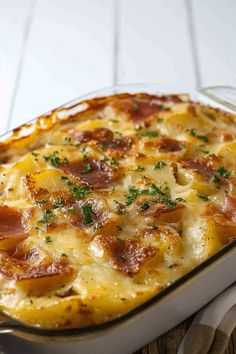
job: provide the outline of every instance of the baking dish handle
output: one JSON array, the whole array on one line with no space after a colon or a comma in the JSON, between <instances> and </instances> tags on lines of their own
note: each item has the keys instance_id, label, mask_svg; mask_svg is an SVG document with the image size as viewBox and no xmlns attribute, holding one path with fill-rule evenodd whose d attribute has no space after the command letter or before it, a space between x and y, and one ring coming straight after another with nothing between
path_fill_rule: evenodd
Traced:
<instances>
[{"instance_id":1,"label":"baking dish handle","mask_svg":"<svg viewBox=\"0 0 236 354\"><path fill-rule=\"evenodd\" d=\"M236 113L236 88L229 86L222 86L218 85L220 86L214 86L201 88L198 92L216 102L226 107L232 111Z\"/></svg>"}]
</instances>

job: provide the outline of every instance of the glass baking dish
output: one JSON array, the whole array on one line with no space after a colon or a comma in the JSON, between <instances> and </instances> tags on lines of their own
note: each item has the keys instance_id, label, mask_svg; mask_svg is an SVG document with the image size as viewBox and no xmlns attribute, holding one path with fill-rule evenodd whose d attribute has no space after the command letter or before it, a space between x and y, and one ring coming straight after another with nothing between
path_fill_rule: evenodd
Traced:
<instances>
[{"instance_id":1,"label":"glass baking dish","mask_svg":"<svg viewBox=\"0 0 236 354\"><path fill-rule=\"evenodd\" d=\"M81 329L45 329L25 325L2 314L0 318L0 333L10 333L14 335L34 342L49 343L54 343L50 348L50 353L58 353L63 347L65 351L70 349L87 353L130 353L161 334L172 328L195 312L236 280L236 275L232 271L236 263L236 239L227 245L214 255L180 278L164 290L154 296L150 299L133 310L115 319L108 322ZM121 85L93 92L72 101L52 111L46 113L43 117L53 113L62 120L73 114L86 109L86 100L100 96L104 96L127 92L132 93L145 92L153 94L174 93L188 93L193 101L198 101L227 111L236 112L236 89L225 86L219 86L203 88L198 91L171 86L151 84L136 84L132 85ZM20 134L27 135L34 129L36 118L23 126L3 135L0 140L4 140L13 134L18 138Z\"/></svg>"}]
</instances>

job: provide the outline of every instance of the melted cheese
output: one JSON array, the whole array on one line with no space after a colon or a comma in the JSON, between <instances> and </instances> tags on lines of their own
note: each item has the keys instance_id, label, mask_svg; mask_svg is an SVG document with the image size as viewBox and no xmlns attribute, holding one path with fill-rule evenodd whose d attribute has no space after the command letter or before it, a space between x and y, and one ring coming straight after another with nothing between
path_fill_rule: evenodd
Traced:
<instances>
[{"instance_id":1,"label":"melted cheese","mask_svg":"<svg viewBox=\"0 0 236 354\"><path fill-rule=\"evenodd\" d=\"M49 328L81 327L107 321L136 307L216 252L233 238L236 232L235 162L236 138L235 116L192 102L185 96L121 95L87 101L84 110L73 115L68 112L64 120L58 119L63 112L59 110L46 117L42 117L30 127L31 133L21 137L22 128L0 144L0 268L1 276L0 307L2 311L28 324Z\"/></svg>"}]
</instances>

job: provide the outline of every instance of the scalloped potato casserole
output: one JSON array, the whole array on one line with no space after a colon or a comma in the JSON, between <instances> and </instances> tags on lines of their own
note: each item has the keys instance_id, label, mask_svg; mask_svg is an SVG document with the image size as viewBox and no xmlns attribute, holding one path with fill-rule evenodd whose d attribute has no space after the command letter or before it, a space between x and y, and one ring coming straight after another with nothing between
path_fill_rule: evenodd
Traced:
<instances>
[{"instance_id":1,"label":"scalloped potato casserole","mask_svg":"<svg viewBox=\"0 0 236 354\"><path fill-rule=\"evenodd\" d=\"M84 101L81 110L74 112L77 106L56 110L32 123L16 129L11 136L0 142L0 310L27 324L48 328L63 328L82 327L104 322L126 313L157 293L216 252L236 236L236 163L235 159L236 143L236 116L192 101L185 95L157 95L141 94L121 94ZM61 117L63 110L65 117Z\"/></svg>"}]
</instances>

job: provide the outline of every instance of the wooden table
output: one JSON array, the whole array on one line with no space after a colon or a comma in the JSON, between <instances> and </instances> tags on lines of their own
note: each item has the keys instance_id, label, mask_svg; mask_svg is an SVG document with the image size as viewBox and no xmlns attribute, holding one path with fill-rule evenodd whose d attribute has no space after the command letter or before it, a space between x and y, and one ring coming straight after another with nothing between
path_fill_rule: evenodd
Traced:
<instances>
[{"instance_id":1,"label":"wooden table","mask_svg":"<svg viewBox=\"0 0 236 354\"><path fill-rule=\"evenodd\" d=\"M134 353L135 354L176 354L181 341L184 336L186 331L192 322L192 317L182 323L178 326L170 331L161 336L154 341ZM228 347L224 354L236 354L236 328L230 339ZM215 353L208 353L211 354L217 354Z\"/></svg>"},{"instance_id":2,"label":"wooden table","mask_svg":"<svg viewBox=\"0 0 236 354\"><path fill-rule=\"evenodd\" d=\"M235 45L236 23L236 0L52 0L0 0L0 129L1 133L80 95L106 86L134 82L153 82L180 85L186 87L195 87L222 84L236 86L236 50ZM188 321L143 349L138 353L175 353L179 342L187 327ZM236 334L234 334L227 353L236 353Z\"/></svg>"}]
</instances>

